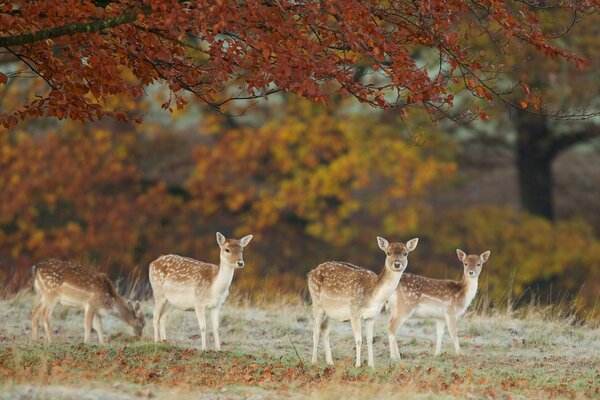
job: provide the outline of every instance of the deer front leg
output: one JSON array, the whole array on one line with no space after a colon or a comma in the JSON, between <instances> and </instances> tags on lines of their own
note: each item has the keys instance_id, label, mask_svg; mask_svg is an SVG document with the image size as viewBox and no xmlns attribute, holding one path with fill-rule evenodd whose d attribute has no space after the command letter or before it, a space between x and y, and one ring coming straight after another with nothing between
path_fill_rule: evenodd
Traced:
<instances>
[{"instance_id":1,"label":"deer front leg","mask_svg":"<svg viewBox=\"0 0 600 400\"><path fill-rule=\"evenodd\" d=\"M412 315L413 311L407 309L396 307L396 305L392 305L390 319L388 325L388 338L390 349L390 356L392 360L400 360L400 355L398 345L396 339L396 334L398 330Z\"/></svg>"},{"instance_id":2,"label":"deer front leg","mask_svg":"<svg viewBox=\"0 0 600 400\"><path fill-rule=\"evenodd\" d=\"M446 313L446 322L448 326L448 330L453 342L456 354L460 356L461 352L459 345L457 333L456 319L456 315L452 313Z\"/></svg>"},{"instance_id":3,"label":"deer front leg","mask_svg":"<svg viewBox=\"0 0 600 400\"><path fill-rule=\"evenodd\" d=\"M97 333L100 345L104 343L104 335L101 317L97 314L94 317L93 322L93 326Z\"/></svg>"},{"instance_id":4,"label":"deer front leg","mask_svg":"<svg viewBox=\"0 0 600 400\"><path fill-rule=\"evenodd\" d=\"M213 330L213 334L215 343L215 347L217 351L221 350L219 334L219 326L220 308L216 307L211 310L211 319Z\"/></svg>"},{"instance_id":5,"label":"deer front leg","mask_svg":"<svg viewBox=\"0 0 600 400\"><path fill-rule=\"evenodd\" d=\"M445 325L445 321L441 320L436 320L436 341L435 356L438 356L441 352L441 348L444 331Z\"/></svg>"},{"instance_id":6,"label":"deer front leg","mask_svg":"<svg viewBox=\"0 0 600 400\"><path fill-rule=\"evenodd\" d=\"M84 327L84 343L88 343L90 340L91 333L93 322L95 315L95 311L94 307L89 304L85 306Z\"/></svg>"},{"instance_id":7,"label":"deer front leg","mask_svg":"<svg viewBox=\"0 0 600 400\"><path fill-rule=\"evenodd\" d=\"M199 305L195 307L195 310L201 334L201 348L202 350L206 350L206 320L205 315L206 307L203 305Z\"/></svg>"},{"instance_id":8,"label":"deer front leg","mask_svg":"<svg viewBox=\"0 0 600 400\"><path fill-rule=\"evenodd\" d=\"M351 324L355 339L356 349L356 361L355 366L360 368L361 364L361 351L362 341L361 324L360 317L351 317Z\"/></svg>"},{"instance_id":9,"label":"deer front leg","mask_svg":"<svg viewBox=\"0 0 600 400\"><path fill-rule=\"evenodd\" d=\"M372 368L374 368L373 345L373 337L374 323L374 319L367 319L365 324L366 326L366 335L368 354L368 365Z\"/></svg>"},{"instance_id":10,"label":"deer front leg","mask_svg":"<svg viewBox=\"0 0 600 400\"><path fill-rule=\"evenodd\" d=\"M400 360L400 355L399 350L396 338L396 333L400 325L401 325L399 317L392 314L389 321L388 326L388 337L390 352L390 358L393 360Z\"/></svg>"}]
</instances>

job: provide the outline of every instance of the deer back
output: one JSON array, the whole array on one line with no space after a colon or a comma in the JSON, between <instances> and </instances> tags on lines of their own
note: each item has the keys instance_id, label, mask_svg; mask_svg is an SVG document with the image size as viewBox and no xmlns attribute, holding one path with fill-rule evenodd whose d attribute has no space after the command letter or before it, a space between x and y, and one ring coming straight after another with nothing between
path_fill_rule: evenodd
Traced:
<instances>
[{"instance_id":1,"label":"deer back","mask_svg":"<svg viewBox=\"0 0 600 400\"><path fill-rule=\"evenodd\" d=\"M167 280L171 286L193 286L199 289L211 287L219 270L219 266L189 258L176 255L164 255L153 261L150 265L149 277L153 287L161 288Z\"/></svg>"},{"instance_id":2,"label":"deer back","mask_svg":"<svg viewBox=\"0 0 600 400\"><path fill-rule=\"evenodd\" d=\"M361 302L366 301L365 295L371 292L374 286L378 276L374 272L352 264L343 262L332 261L321 264L309 273L308 280L310 290L319 296L324 295L330 298L342 299L346 299L352 302Z\"/></svg>"},{"instance_id":3,"label":"deer back","mask_svg":"<svg viewBox=\"0 0 600 400\"><path fill-rule=\"evenodd\" d=\"M54 260L48 260L37 264L33 267L34 275L34 284L37 290L43 295L62 295L83 301L88 301L95 299L99 301L104 305L110 304L118 295L110 279L104 274L96 272L83 266L66 261Z\"/></svg>"}]
</instances>

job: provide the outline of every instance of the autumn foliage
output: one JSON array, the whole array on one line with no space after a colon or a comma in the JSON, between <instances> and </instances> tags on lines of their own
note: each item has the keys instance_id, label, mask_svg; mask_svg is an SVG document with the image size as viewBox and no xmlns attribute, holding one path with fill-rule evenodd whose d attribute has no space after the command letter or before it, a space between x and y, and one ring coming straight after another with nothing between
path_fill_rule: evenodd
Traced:
<instances>
[{"instance_id":1,"label":"autumn foliage","mask_svg":"<svg viewBox=\"0 0 600 400\"><path fill-rule=\"evenodd\" d=\"M251 233L257 238L247 254L248 266L235 282L235 289L257 294L257 287L294 292L305 289L304 274L320 262L330 259L346 260L378 270L383 259L374 239L377 234L394 238L421 237L420 248L411 257L410 271L434 277L459 278L461 270L454 248L476 251L492 250L494 256L486 266L481 281L482 293L492 302L509 296L516 301L547 290L578 295L581 305L592 306L600 288L588 279L600 269L600 242L588 224L571 220L554 224L509 208L488 207L432 209L428 198L455 183L456 173L453 145L415 114L408 120L410 132L423 131L427 140L419 143L402 134L396 119L385 113L360 112L344 103L334 108L286 97L278 104L279 113L269 106L253 119L231 123L224 115L207 113L191 137L148 123L143 129L129 125L82 125L69 122L37 136L17 129L1 136L0 195L0 249L3 281L15 290L26 284L32 263L50 257L69 259L95 266L113 275L145 280L148 263L161 254L175 253L215 262L219 258L214 231L240 236Z\"/></svg>"},{"instance_id":2,"label":"autumn foliage","mask_svg":"<svg viewBox=\"0 0 600 400\"><path fill-rule=\"evenodd\" d=\"M114 264L135 265L140 243L146 235L152 235L155 224L148 224L149 220L160 220L166 206L164 186L159 184L148 188L141 188L140 173L132 155L132 145L136 142L133 134L121 134L117 143L114 134L102 129L95 129L89 132L71 124L64 127L61 133L55 132L36 138L21 132L1 136L0 185L3 189L0 211L0 240L3 250L3 269L12 275L7 277L16 283L23 282L27 279L15 266L23 267L50 256L61 258L76 258L92 262L108 259Z\"/></svg>"},{"instance_id":3,"label":"autumn foliage","mask_svg":"<svg viewBox=\"0 0 600 400\"><path fill-rule=\"evenodd\" d=\"M536 11L548 6L507 0L390 2L345 0L323 2L267 1L178 1L174 0L70 1L6 1L0 4L0 46L4 49L2 62L11 64L9 71L0 72L0 88L25 76L44 85L18 104L0 114L0 122L8 128L27 117L36 116L91 120L109 116L119 119L142 118L142 114L130 114L110 102L114 96L132 99L144 96L151 85L158 83L170 88L162 103L164 108L184 107L190 94L218 110L234 99L254 99L284 90L323 103L333 94L354 97L375 107L404 112L410 106L424 107L434 116L452 113L455 95L464 91L487 101L499 93L496 83L503 84L504 48L531 48L546 55L564 58L582 67L588 62L553 44L552 35L545 31ZM594 12L599 0L586 0L553 4L555 8L570 14ZM501 50L489 55L477 45L481 37Z\"/></svg>"}]
</instances>

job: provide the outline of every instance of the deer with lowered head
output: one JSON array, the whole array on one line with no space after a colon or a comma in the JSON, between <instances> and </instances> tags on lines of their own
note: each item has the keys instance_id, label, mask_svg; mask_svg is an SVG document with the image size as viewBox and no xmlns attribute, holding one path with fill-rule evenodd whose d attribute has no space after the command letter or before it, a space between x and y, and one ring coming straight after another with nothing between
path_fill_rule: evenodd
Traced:
<instances>
[{"instance_id":1,"label":"deer with lowered head","mask_svg":"<svg viewBox=\"0 0 600 400\"><path fill-rule=\"evenodd\" d=\"M476 295L478 286L478 279L483 265L492 253L488 250L480 255L466 255L462 250L456 249L458 258L463 264L464 270L462 280L458 281L433 279L411 274L404 274L394 295L390 297L389 303L391 314L388 330L391 359L399 360L400 355L395 335L400 326L406 322L411 316L436 320L436 342L435 355L440 355L445 326L447 327L455 348L456 354L461 354L457 333L457 320L467 309Z\"/></svg>"},{"instance_id":2,"label":"deer with lowered head","mask_svg":"<svg viewBox=\"0 0 600 400\"><path fill-rule=\"evenodd\" d=\"M322 333L327 365L333 363L329 339L329 318L340 321L350 321L355 338L356 352L356 366L361 367L361 347L362 343L361 320L365 320L367 348L368 352L368 365L374 367L372 343L373 339L374 319L381 311L385 303L397 288L401 277L408 264L408 253L415 249L418 242L417 238L411 240L406 243L390 243L382 237L377 237L378 245L387 254L382 272L378 275L367 269L344 262L331 261L322 264L308 273L308 285L311 298L314 320L312 363L317 363L317 352L320 332Z\"/></svg>"},{"instance_id":3,"label":"deer with lowered head","mask_svg":"<svg viewBox=\"0 0 600 400\"><path fill-rule=\"evenodd\" d=\"M104 273L99 273L80 265L65 261L53 260L48 260L39 263L32 267L32 271L34 279L34 288L39 297L38 301L32 312L32 338L36 339L38 335L39 321L42 320L48 341L52 343L52 333L50 325L50 320L53 311L58 302L64 305L84 308L85 313L84 320L84 342L89 343L92 327L96 330L100 344L104 342L104 336L101 316L108 314L116 317L126 324L130 333L137 338L141 337L145 321L139 302L132 303L119 295L110 279Z\"/></svg>"},{"instance_id":4,"label":"deer with lowered head","mask_svg":"<svg viewBox=\"0 0 600 400\"><path fill-rule=\"evenodd\" d=\"M163 255L150 264L149 275L155 301L153 320L155 342L166 340L166 323L168 314L175 309L195 312L200 329L202 350L206 350L206 311L210 311L216 350L220 350L219 325L220 310L228 295L235 269L244 268L243 250L249 243L253 236L248 235L238 240L234 239L226 239L222 234L217 232L216 237L220 250L220 264L216 265L176 255Z\"/></svg>"}]
</instances>

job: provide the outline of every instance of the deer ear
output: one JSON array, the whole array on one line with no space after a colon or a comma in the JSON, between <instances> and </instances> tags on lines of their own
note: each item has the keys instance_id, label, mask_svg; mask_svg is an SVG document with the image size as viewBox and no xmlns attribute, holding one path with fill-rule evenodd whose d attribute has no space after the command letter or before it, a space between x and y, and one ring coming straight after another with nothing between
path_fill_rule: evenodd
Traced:
<instances>
[{"instance_id":1,"label":"deer ear","mask_svg":"<svg viewBox=\"0 0 600 400\"><path fill-rule=\"evenodd\" d=\"M133 308L136 313L140 311L141 307L141 305L139 301L135 301L134 305L133 303Z\"/></svg>"},{"instance_id":2,"label":"deer ear","mask_svg":"<svg viewBox=\"0 0 600 400\"><path fill-rule=\"evenodd\" d=\"M385 239L381 237L378 236L377 239L378 244L381 250L385 251L387 250L389 246L389 242Z\"/></svg>"},{"instance_id":3,"label":"deer ear","mask_svg":"<svg viewBox=\"0 0 600 400\"><path fill-rule=\"evenodd\" d=\"M459 249L456 249L456 251L458 258L460 261L464 261L466 257L466 253Z\"/></svg>"},{"instance_id":4,"label":"deer ear","mask_svg":"<svg viewBox=\"0 0 600 400\"><path fill-rule=\"evenodd\" d=\"M417 247L417 246L419 239L417 238L415 238L410 240L406 243L406 247L410 253L411 252Z\"/></svg>"},{"instance_id":5,"label":"deer ear","mask_svg":"<svg viewBox=\"0 0 600 400\"><path fill-rule=\"evenodd\" d=\"M242 247L246 247L252 239L253 237L253 235L247 235L239 240Z\"/></svg>"},{"instance_id":6,"label":"deer ear","mask_svg":"<svg viewBox=\"0 0 600 400\"><path fill-rule=\"evenodd\" d=\"M226 239L224 235L223 235L219 232L217 232L216 235L216 239L219 246L223 246L225 243Z\"/></svg>"},{"instance_id":7,"label":"deer ear","mask_svg":"<svg viewBox=\"0 0 600 400\"><path fill-rule=\"evenodd\" d=\"M491 253L492 252L488 250L480 255L481 260L483 263L487 261L488 260Z\"/></svg>"}]
</instances>

